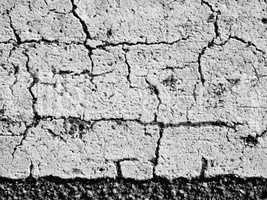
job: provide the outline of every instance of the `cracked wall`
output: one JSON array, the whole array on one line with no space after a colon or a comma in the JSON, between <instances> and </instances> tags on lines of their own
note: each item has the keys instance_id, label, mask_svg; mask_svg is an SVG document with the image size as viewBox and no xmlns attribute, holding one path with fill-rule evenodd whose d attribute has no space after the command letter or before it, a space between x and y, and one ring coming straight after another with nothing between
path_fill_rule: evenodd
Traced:
<instances>
[{"instance_id":1,"label":"cracked wall","mask_svg":"<svg viewBox=\"0 0 267 200\"><path fill-rule=\"evenodd\" d=\"M267 55L266 14L267 4L263 1L195 1L191 0L177 1L141 1L45 0L32 1L13 0L0 2L0 128L0 176L10 178L42 177L51 175L63 178L80 178L120 177L138 179L149 179L157 177L176 178L211 177L224 174L234 174L244 177L267 177Z\"/></svg>"}]
</instances>

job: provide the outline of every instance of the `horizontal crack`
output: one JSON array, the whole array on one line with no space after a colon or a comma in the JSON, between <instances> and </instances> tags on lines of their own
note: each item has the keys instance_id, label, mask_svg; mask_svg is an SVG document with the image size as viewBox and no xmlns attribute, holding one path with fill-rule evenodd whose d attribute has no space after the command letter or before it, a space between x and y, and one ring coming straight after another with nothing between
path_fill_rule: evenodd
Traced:
<instances>
[{"instance_id":1,"label":"horizontal crack","mask_svg":"<svg viewBox=\"0 0 267 200\"><path fill-rule=\"evenodd\" d=\"M84 46L91 51L94 50L100 49L104 49L108 47L127 46L150 45L158 45L162 44L165 45L173 45L180 42L181 41L186 40L190 37L189 36L184 38L170 42L163 41L155 42L149 42L151 43L143 42L138 42L134 43L128 42L110 43L103 41L98 41L104 44L93 47L87 44L87 42L86 44L87 38L85 42L69 41L68 43L67 41L51 40L44 38L39 39L23 40L24 41L19 40L19 42L12 39L5 41L0 42L0 44L12 44L15 46L20 46L24 44L30 44L28 45L35 44L60 45L80 45Z\"/></svg>"},{"instance_id":2,"label":"horizontal crack","mask_svg":"<svg viewBox=\"0 0 267 200\"><path fill-rule=\"evenodd\" d=\"M227 122L219 120L213 121L203 121L195 122L187 121L176 123L166 123L155 121L154 120L150 122L145 122L139 119L134 119L114 118L104 118L88 120L85 120L78 117L63 117L65 116L58 117L50 116L46 115L48 116L39 116L39 121L44 120L42 121L51 120L57 120L61 119L65 120L72 121L78 120L82 122L90 124L90 128L93 128L94 125L99 122L109 122L107 121L115 122L119 124L121 124L121 122L135 122L144 126L153 125L157 125L164 128L173 127L183 127L181 126L190 127L213 126L230 128L236 131L238 126L244 125L243 123L237 122Z\"/></svg>"},{"instance_id":3,"label":"horizontal crack","mask_svg":"<svg viewBox=\"0 0 267 200\"><path fill-rule=\"evenodd\" d=\"M53 72L54 75L65 75L78 76L87 74L88 76L93 77L103 76L107 74L111 73L115 70L112 70L105 72L97 74L92 73L88 70L86 70L88 69L84 70L78 73L70 70L60 70L57 72Z\"/></svg>"},{"instance_id":4,"label":"horizontal crack","mask_svg":"<svg viewBox=\"0 0 267 200\"><path fill-rule=\"evenodd\" d=\"M50 40L43 38L36 40L34 39L30 40L26 40L18 42L17 42L13 45L18 46L25 44L41 44L54 45L52 44L59 45L83 45L83 43L81 42L69 41L71 42L65 42L57 40ZM10 41L10 43L13 43L13 41Z\"/></svg>"},{"instance_id":5,"label":"horizontal crack","mask_svg":"<svg viewBox=\"0 0 267 200\"><path fill-rule=\"evenodd\" d=\"M105 43L101 45L97 45L95 48L97 49L98 48L115 47L118 46L129 46L146 45L161 45L159 44L168 45L173 45L180 42L180 41L184 41L189 39L189 36L185 36L187 37L184 37L180 39L169 42L165 41L151 42L140 42L142 41L134 42L126 42L126 41L124 42L112 43L104 41L100 41L103 43Z\"/></svg>"}]
</instances>

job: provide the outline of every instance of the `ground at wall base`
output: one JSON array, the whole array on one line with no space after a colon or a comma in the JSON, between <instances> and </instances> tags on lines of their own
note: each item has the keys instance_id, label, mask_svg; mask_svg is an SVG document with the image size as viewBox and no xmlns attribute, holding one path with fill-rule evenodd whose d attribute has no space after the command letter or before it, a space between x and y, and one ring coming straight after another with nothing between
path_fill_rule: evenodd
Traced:
<instances>
[{"instance_id":1,"label":"ground at wall base","mask_svg":"<svg viewBox=\"0 0 267 200\"><path fill-rule=\"evenodd\" d=\"M232 175L224 175L211 178L191 179L178 178L171 181L163 178L156 178L143 181L139 181L131 179L125 179L121 178L117 179L108 179L104 178L88 180L89 179L64 179L53 177L45 177L37 179L30 178L15 180L3 178L0 179L0 199L148 199L230 199L267 199L267 179L261 178L242 178Z\"/></svg>"}]
</instances>

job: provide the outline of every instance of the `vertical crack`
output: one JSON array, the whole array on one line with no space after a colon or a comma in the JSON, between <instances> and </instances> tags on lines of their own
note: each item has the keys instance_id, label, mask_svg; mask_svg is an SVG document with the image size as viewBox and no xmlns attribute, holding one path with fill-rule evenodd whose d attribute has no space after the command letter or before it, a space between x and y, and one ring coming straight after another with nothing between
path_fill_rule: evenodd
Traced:
<instances>
[{"instance_id":1,"label":"vertical crack","mask_svg":"<svg viewBox=\"0 0 267 200\"><path fill-rule=\"evenodd\" d=\"M23 145L23 143L26 138L30 128L32 127L32 124L28 125L27 124L25 131L24 130L22 138L19 143L19 144L16 145L13 149L12 154L11 152L12 158L13 160L15 155L15 154L18 148Z\"/></svg>"},{"instance_id":2,"label":"vertical crack","mask_svg":"<svg viewBox=\"0 0 267 200\"><path fill-rule=\"evenodd\" d=\"M162 103L162 101L160 97L160 93L159 90L156 85L155 85L151 83L146 79L145 78L146 83L150 86L149 87L154 94L156 95L158 102L157 108L157 112L155 113L154 114L154 122L157 122L157 113L159 113L159 107Z\"/></svg>"},{"instance_id":3,"label":"vertical crack","mask_svg":"<svg viewBox=\"0 0 267 200\"><path fill-rule=\"evenodd\" d=\"M25 140L27 136L30 129L30 128L35 127L37 126L41 118L38 113L35 106L36 106L37 99L34 94L32 90L32 89L37 82L38 84L38 79L35 74L35 73L31 71L29 64L30 58L27 52L27 50L26 50L22 52L26 57L27 58L26 63L26 67L27 71L30 75L32 79L32 82L31 82L29 87L28 88L30 94L32 98L32 104L33 118L31 123L27 125L26 124L26 128L23 134L23 136L19 144L16 145L13 150L12 155L13 160L14 158L14 156L18 148L23 145L23 143Z\"/></svg>"},{"instance_id":4,"label":"vertical crack","mask_svg":"<svg viewBox=\"0 0 267 200\"><path fill-rule=\"evenodd\" d=\"M193 93L192 93L194 101L197 103L197 93L196 92L197 88L197 84L195 84L193 89ZM201 71L201 73L202 73L202 72Z\"/></svg>"},{"instance_id":5,"label":"vertical crack","mask_svg":"<svg viewBox=\"0 0 267 200\"><path fill-rule=\"evenodd\" d=\"M163 136L164 126L163 124L159 124L159 137L157 141L157 145L155 151L155 157L153 158L151 162L153 163L153 178L156 178L157 177L156 172L156 168L159 162L159 157L160 153L159 152L160 150L161 140Z\"/></svg>"},{"instance_id":6,"label":"vertical crack","mask_svg":"<svg viewBox=\"0 0 267 200\"><path fill-rule=\"evenodd\" d=\"M215 38L221 37L220 36L218 21L219 20L218 18L219 14L220 16L221 14L220 10L217 10L217 11L211 6L213 5L210 5L207 1L203 0L201 0L201 5L205 5L211 10L213 14L212 16L213 18L215 13L215 19L213 23L214 26Z\"/></svg>"},{"instance_id":7,"label":"vertical crack","mask_svg":"<svg viewBox=\"0 0 267 200\"><path fill-rule=\"evenodd\" d=\"M86 42L87 39L91 39L91 37L86 24L85 21L83 21L76 11L77 7L77 6L74 2L74 0L70 0L72 5L72 12L74 16L75 17L77 18L82 26L83 32L85 33L86 37L85 44Z\"/></svg>"},{"instance_id":8,"label":"vertical crack","mask_svg":"<svg viewBox=\"0 0 267 200\"><path fill-rule=\"evenodd\" d=\"M26 57L27 58L26 62L26 66L27 72L31 75L32 79L32 81L29 87L30 88L28 88L32 98L32 108L34 116L33 123L32 125L35 126L37 125L41 117L39 115L36 108L37 98L37 96L36 98L33 92L33 89L34 85L38 83L39 81L39 80L35 73L31 70L29 65L30 59L29 54L28 56L28 51L26 50L24 51L23 52L23 53Z\"/></svg>"},{"instance_id":9,"label":"vertical crack","mask_svg":"<svg viewBox=\"0 0 267 200\"><path fill-rule=\"evenodd\" d=\"M123 48L124 54L124 60L127 67L127 76L126 77L129 84L130 89L131 88L136 88L132 86L131 77L131 67L127 59L127 51L128 53L129 49L123 47L122 50Z\"/></svg>"},{"instance_id":10,"label":"vertical crack","mask_svg":"<svg viewBox=\"0 0 267 200\"><path fill-rule=\"evenodd\" d=\"M213 18L215 14L215 19L213 23L215 36L212 40L208 42L207 46L203 47L201 51L198 56L197 63L198 61L198 71L200 76L200 80L203 86L204 86L205 82L205 78L203 74L201 63L201 59L207 49L215 45L215 40L218 38L220 38L220 35L218 21L218 16L222 13L218 10L217 12L207 1L204 0L201 0L201 5L205 5L211 10Z\"/></svg>"},{"instance_id":11,"label":"vertical crack","mask_svg":"<svg viewBox=\"0 0 267 200\"><path fill-rule=\"evenodd\" d=\"M12 65L14 69L14 73L13 74L15 78L15 79L12 84L12 85L9 86L10 89L13 96L14 96L14 86L17 84L18 80L19 66L16 65L12 63L10 64Z\"/></svg>"},{"instance_id":12,"label":"vertical crack","mask_svg":"<svg viewBox=\"0 0 267 200\"><path fill-rule=\"evenodd\" d=\"M115 161L116 168L117 174L117 178L122 178L123 177L122 174L121 166L120 162L122 161L119 160L117 161Z\"/></svg>"},{"instance_id":13,"label":"vertical crack","mask_svg":"<svg viewBox=\"0 0 267 200\"><path fill-rule=\"evenodd\" d=\"M71 11L73 14L75 18L77 18L81 25L84 33L85 35L85 40L83 42L84 47L87 49L89 58L90 58L91 64L91 72L90 74L89 72L90 81L94 86L96 90L97 87L93 80L94 78L94 76L91 76L91 74L92 72L93 74L94 64L92 57L93 52L92 51L93 49L87 44L87 40L91 40L92 39L90 33L86 24L84 20L80 17L76 11L77 10L77 6L74 2L74 0L70 0L72 6L72 10Z\"/></svg>"},{"instance_id":14,"label":"vertical crack","mask_svg":"<svg viewBox=\"0 0 267 200\"><path fill-rule=\"evenodd\" d=\"M200 76L200 80L203 86L204 86L205 82L205 79L202 71L201 60L201 59L205 52L207 48L207 46L205 46L201 51L198 56L197 63L198 61L198 72Z\"/></svg>"},{"instance_id":15,"label":"vertical crack","mask_svg":"<svg viewBox=\"0 0 267 200\"><path fill-rule=\"evenodd\" d=\"M201 51L198 56L197 60L198 66L198 71L200 76L200 80L203 86L204 86L206 80L205 80L202 69L201 60L202 56L205 54L206 50L214 46L215 44L215 42L214 42L216 38L213 38L212 40L208 42L207 46L203 47Z\"/></svg>"},{"instance_id":16,"label":"vertical crack","mask_svg":"<svg viewBox=\"0 0 267 200\"><path fill-rule=\"evenodd\" d=\"M117 174L117 178L123 178L121 166L121 162L126 161L138 161L138 159L133 157L129 157L131 158L123 158L113 161L115 163Z\"/></svg>"},{"instance_id":17,"label":"vertical crack","mask_svg":"<svg viewBox=\"0 0 267 200\"><path fill-rule=\"evenodd\" d=\"M201 160L202 164L201 170L200 173L200 179L204 179L205 178L205 174L208 166L208 160L206 158L202 156Z\"/></svg>"},{"instance_id":18,"label":"vertical crack","mask_svg":"<svg viewBox=\"0 0 267 200\"><path fill-rule=\"evenodd\" d=\"M15 3L14 6L9 10L7 10L7 14L9 19L10 28L11 28L16 40L16 41L19 46L22 42L20 37L18 33L17 32L17 31L14 26L12 20L11 16L10 15L10 11L15 7Z\"/></svg>"},{"instance_id":19,"label":"vertical crack","mask_svg":"<svg viewBox=\"0 0 267 200\"><path fill-rule=\"evenodd\" d=\"M29 178L33 178L33 174L34 166L32 160L30 161L29 172Z\"/></svg>"}]
</instances>

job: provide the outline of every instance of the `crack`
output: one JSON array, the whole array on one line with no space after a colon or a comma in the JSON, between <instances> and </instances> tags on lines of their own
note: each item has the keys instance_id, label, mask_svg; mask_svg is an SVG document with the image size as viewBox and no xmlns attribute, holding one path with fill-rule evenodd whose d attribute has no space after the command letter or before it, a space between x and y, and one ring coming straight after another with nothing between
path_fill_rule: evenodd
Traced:
<instances>
[{"instance_id":1,"label":"crack","mask_svg":"<svg viewBox=\"0 0 267 200\"><path fill-rule=\"evenodd\" d=\"M265 130L260 133L262 134L257 135L258 138L263 137L265 137L267 134L267 129L265 129Z\"/></svg>"},{"instance_id":2,"label":"crack","mask_svg":"<svg viewBox=\"0 0 267 200\"><path fill-rule=\"evenodd\" d=\"M191 37L187 36L185 37L183 37L177 40L175 40L171 42L164 41L152 42L140 42L142 41L134 42L129 42L123 41L125 42L112 43L105 41L100 41L105 44L99 45L98 45L94 48L98 49L96 48L105 49L107 47L125 46L129 46L146 45L161 45L159 44L168 45L173 45L180 42L180 41L184 41L189 39Z\"/></svg>"},{"instance_id":3,"label":"crack","mask_svg":"<svg viewBox=\"0 0 267 200\"><path fill-rule=\"evenodd\" d=\"M12 63L10 64L13 66L14 70L14 74L13 74L15 78L15 79L12 84L13 85L9 86L10 89L13 96L14 96L14 89L15 83L16 85L18 81L18 77L19 67L15 65Z\"/></svg>"},{"instance_id":4,"label":"crack","mask_svg":"<svg viewBox=\"0 0 267 200\"><path fill-rule=\"evenodd\" d=\"M54 75L67 75L78 76L87 74L89 77L93 77L104 76L104 75L112 73L114 70L114 69L112 70L97 74L94 74L89 71L89 70L86 69L78 73L70 70L60 70L57 72L53 72Z\"/></svg>"},{"instance_id":5,"label":"crack","mask_svg":"<svg viewBox=\"0 0 267 200\"><path fill-rule=\"evenodd\" d=\"M244 141L246 147L247 146L254 147L258 145L259 143L259 139L265 137L267 134L267 129L265 129L265 130L260 133L261 134L257 134L254 136L250 135L243 137L240 138Z\"/></svg>"},{"instance_id":6,"label":"crack","mask_svg":"<svg viewBox=\"0 0 267 200\"><path fill-rule=\"evenodd\" d=\"M123 48L124 54L124 61L127 67L127 76L126 77L129 84L130 89L131 88L136 88L132 86L131 77L130 78L131 74L131 67L129 63L128 64L127 56L127 52L130 50L123 47L122 50Z\"/></svg>"},{"instance_id":7,"label":"crack","mask_svg":"<svg viewBox=\"0 0 267 200\"><path fill-rule=\"evenodd\" d=\"M216 43L215 41L216 37L212 39L212 40L208 42L207 46L203 47L200 52L197 59L198 67L198 72L200 76L200 80L203 86L205 85L205 78L203 74L202 68L201 61L202 56L205 54L206 50L215 46L221 46L221 47L228 43L231 40L229 39L233 39L241 42L245 44L249 47L249 46L253 46L255 49L263 54L265 54L266 53L262 50L257 48L256 45L249 41L245 41L245 40L236 36L229 35L229 37L224 41L220 43ZM260 76L257 72L257 71L253 65L253 69L258 80L259 80Z\"/></svg>"},{"instance_id":8,"label":"crack","mask_svg":"<svg viewBox=\"0 0 267 200\"><path fill-rule=\"evenodd\" d=\"M74 123L78 120L79 124L84 123L82 124L86 124L82 126L84 126L88 125L88 129L92 130L94 125L98 122L102 122L105 121L109 122L112 121L117 123L121 125L123 121L124 123L131 122L135 122L144 126L153 125L158 126L160 129L160 135L157 143L157 147L155 153L155 158L151 161L156 167L158 160L159 147L163 132L164 129L169 127L173 128L178 127L205 127L210 126L223 127L231 129L235 131L237 130L237 126L244 125L241 123L229 123L221 121L207 121L193 122L187 121L174 124L175 123L166 123L153 121L151 122L143 122L139 119L134 119L112 118L103 118L95 120L88 121L80 119L81 118L71 117L61 117L57 118L52 116L41 117L40 115L40 118L36 121L32 122L31 124L26 126L26 130L24 131L23 136L19 144L15 146L15 147L12 153L12 157L14 158L14 155L18 148L23 145L24 140L25 140L30 129L31 128L35 127L39 124L40 120L52 120L63 119L64 121L64 128L67 134L66 122L69 121L70 124ZM54 133L53 133L52 129L47 131L54 136L59 137L64 141L66 142L66 140L62 137ZM262 135L266 134L267 130L260 134Z\"/></svg>"},{"instance_id":9,"label":"crack","mask_svg":"<svg viewBox=\"0 0 267 200\"><path fill-rule=\"evenodd\" d=\"M70 1L72 5L72 11L71 11L74 16L75 17L77 18L82 26L83 32L85 33L86 37L85 44L86 42L87 39L92 39L90 35L89 31L86 24L84 20L82 20L82 19L78 14L76 11L77 7L77 6L74 2L74 0L70 0Z\"/></svg>"},{"instance_id":10,"label":"crack","mask_svg":"<svg viewBox=\"0 0 267 200\"><path fill-rule=\"evenodd\" d=\"M87 49L89 58L90 58L91 64L91 74L94 70L94 62L92 58L93 50L93 48L89 45L87 44L87 40L91 40L92 39L86 24L84 20L80 17L76 11L77 7L77 6L74 2L74 0L70 0L72 7L71 13L72 12L75 18L76 17L79 21L82 27L83 31L85 35L85 39L83 43L84 47ZM94 78L95 77L91 76L90 81L94 86L96 90L97 89L97 85L94 82Z\"/></svg>"},{"instance_id":11,"label":"crack","mask_svg":"<svg viewBox=\"0 0 267 200\"><path fill-rule=\"evenodd\" d=\"M215 12L215 19L213 23L214 26L215 38L220 38L220 35L218 21L219 19L218 18L219 14L220 16L221 14L220 10L218 10L216 11L213 7L213 6L209 4L210 3L204 0L201 0L201 5L205 5L211 10L214 15ZM213 14L212 17L214 17Z\"/></svg>"},{"instance_id":12,"label":"crack","mask_svg":"<svg viewBox=\"0 0 267 200\"><path fill-rule=\"evenodd\" d=\"M59 45L80 45L85 46L91 57L93 49L94 50L100 49L104 50L109 47L125 46L129 46L148 45L146 46L155 45L161 45L159 44L168 45L173 45L183 40L187 40L189 37L190 36L171 42L167 42L163 41L147 43L148 42L139 42L133 43L129 42L109 43L108 43L104 41L99 41L106 44L102 45L99 45L95 47L93 47L87 44L87 39L83 42L71 41L67 42L63 41L60 41L56 39L54 40L50 40L43 37L39 39L30 39L21 41L19 38L19 42L16 41L14 45L17 46L19 46L25 44L41 44L54 45L52 44ZM14 43L14 40L10 39L8 41L4 41L0 42L0 44L10 44ZM92 60L91 61L93 64Z\"/></svg>"},{"instance_id":13,"label":"crack","mask_svg":"<svg viewBox=\"0 0 267 200\"><path fill-rule=\"evenodd\" d=\"M155 85L151 83L146 79L145 80L151 90L156 96L158 101L157 110L157 111L154 115L154 121L157 122L157 113L159 113L159 108L162 103L162 101L160 97L160 93L159 90L156 85Z\"/></svg>"},{"instance_id":14,"label":"crack","mask_svg":"<svg viewBox=\"0 0 267 200\"><path fill-rule=\"evenodd\" d=\"M92 40L92 38L89 31L85 21L82 19L76 11L77 10L77 6L74 2L74 0L70 0L72 7L71 12L76 19L78 19L78 20L82 27L82 29L85 35L85 40L82 42L77 42L73 41L69 42L61 42L58 40L49 40L42 37L41 39L37 40L34 39L22 41L17 31L13 25L12 20L9 14L10 10L14 9L12 8L8 11L7 11L10 21L10 26L16 39L16 41L17 45L28 44L38 43L38 44L42 43L49 44L58 44L56 45L63 44L67 45L71 44L82 45L88 50L88 55L90 58L92 65L92 69L94 68L94 64L91 55L92 57L92 50L97 49L104 49L107 47L125 46L146 45L158 45L162 44L167 45L172 45L177 43L181 41L189 39L189 36L183 37L177 40L176 40L169 42L165 41L151 42L143 42L141 41L133 43L134 42L126 42L111 43L107 41L99 41L104 44L102 44L95 47L91 47L91 46L87 44L87 40ZM4 42L0 42L6 44L13 41L11 40Z\"/></svg>"},{"instance_id":15,"label":"crack","mask_svg":"<svg viewBox=\"0 0 267 200\"><path fill-rule=\"evenodd\" d=\"M32 162L32 160L30 160L29 173L30 171L28 179L29 178L33 178L33 174L34 166Z\"/></svg>"},{"instance_id":16,"label":"crack","mask_svg":"<svg viewBox=\"0 0 267 200\"><path fill-rule=\"evenodd\" d=\"M16 49L16 48L14 45L11 50L10 48L7 59L10 64L12 65L13 69L12 71L8 71L8 75L10 76L13 75L15 79L11 85L9 85L9 89L10 89L13 96L16 96L14 95L14 91L13 89L15 85L18 81L18 74L20 69L18 65L14 64L11 60L10 62L10 56L11 58L12 54ZM0 67L3 67L4 70L6 70L8 69L2 66Z\"/></svg>"},{"instance_id":17,"label":"crack","mask_svg":"<svg viewBox=\"0 0 267 200\"><path fill-rule=\"evenodd\" d=\"M109 43L108 43L104 41L99 41L106 44L102 45L99 45L95 47L93 47L87 44L87 38L85 42L69 41L70 42L60 41L56 39L54 40L50 40L42 37L42 38L35 40L37 39L30 39L22 41L19 38L19 42L16 41L16 45L14 46L19 46L25 44L41 44L54 45L52 44L59 45L81 45L85 46L88 50L89 51L100 49L104 50L109 47L125 46L129 46L148 45L146 46L153 45L161 45L159 44L168 45L173 45L183 40L187 40L189 37L190 36L171 42L167 42L163 41L147 43L148 42L139 42L133 43L129 42ZM13 43L13 40L11 39L7 41L0 42L0 44L8 44ZM91 51L90 53L90 57L92 55Z\"/></svg>"},{"instance_id":18,"label":"crack","mask_svg":"<svg viewBox=\"0 0 267 200\"><path fill-rule=\"evenodd\" d=\"M123 158L115 160L107 160L109 161L118 162L131 161L138 161L138 159L134 157L131 157L127 158Z\"/></svg>"},{"instance_id":19,"label":"crack","mask_svg":"<svg viewBox=\"0 0 267 200\"><path fill-rule=\"evenodd\" d=\"M31 75L32 79L32 81L29 87L30 88L28 88L32 98L32 108L34 116L33 119L33 124L31 125L35 126L37 125L41 117L39 115L36 108L37 97L35 97L35 96L32 89L33 89L34 85L38 83L39 79L38 78L35 74L35 73L31 71L29 64L30 60L30 58L27 52L27 50L26 50L24 51L23 52L23 53L26 57L27 58L26 65L27 72Z\"/></svg>"},{"instance_id":20,"label":"crack","mask_svg":"<svg viewBox=\"0 0 267 200\"><path fill-rule=\"evenodd\" d=\"M121 125L123 121L124 122L126 123L129 122L135 122L144 126L151 124L152 123L148 123L144 122L139 119L132 119L116 118L100 118L102 119L97 119L89 121L90 126L91 124L90 129L93 129L94 125L99 122L114 122L118 124L119 125ZM87 122L86 120L85 122Z\"/></svg>"},{"instance_id":21,"label":"crack","mask_svg":"<svg viewBox=\"0 0 267 200\"><path fill-rule=\"evenodd\" d=\"M50 133L53 137L58 138L64 142L67 143L67 142L62 136L55 133L50 129L45 129L49 132L47 133Z\"/></svg>"},{"instance_id":22,"label":"crack","mask_svg":"<svg viewBox=\"0 0 267 200\"><path fill-rule=\"evenodd\" d=\"M193 93L192 91L193 98L195 102L196 104L197 102L197 91L196 93L197 88L197 84L194 84Z\"/></svg>"},{"instance_id":23,"label":"crack","mask_svg":"<svg viewBox=\"0 0 267 200\"><path fill-rule=\"evenodd\" d=\"M204 86L205 82L205 80L202 70L201 62L201 58L204 54L209 45L209 44L211 45L212 43L209 43L208 46L206 46L203 48L202 49L198 56L197 60L198 64L198 72L200 76L200 80L203 86Z\"/></svg>"},{"instance_id":24,"label":"crack","mask_svg":"<svg viewBox=\"0 0 267 200\"><path fill-rule=\"evenodd\" d=\"M232 37L230 36L229 35L228 39L220 43L217 43L215 42L216 38L214 38L210 41L208 42L207 46L205 46L203 47L198 55L197 61L198 65L198 72L200 76L200 80L203 86L204 86L205 82L206 81L204 76L203 73L202 69L201 60L202 56L205 54L206 50L215 46L221 46L221 47L228 43L229 41Z\"/></svg>"},{"instance_id":25,"label":"crack","mask_svg":"<svg viewBox=\"0 0 267 200\"><path fill-rule=\"evenodd\" d=\"M195 122L187 121L176 123L166 123L155 121L154 120L150 122L145 122L139 119L134 119L114 118L104 118L89 120L85 120L78 117L68 117L60 116L62 117L46 116L40 116L39 120L57 120L62 119L65 121L79 121L87 124L90 125L90 129L93 129L93 127L96 123L101 122L115 122L120 125L124 122L126 123L129 122L135 122L141 125L145 126L154 125L165 128L174 127L201 127L212 126L229 128L235 131L237 131L237 127L240 126L244 125L243 123L239 122L227 122L219 120L213 121L201 121Z\"/></svg>"},{"instance_id":26,"label":"crack","mask_svg":"<svg viewBox=\"0 0 267 200\"><path fill-rule=\"evenodd\" d=\"M28 125L26 125L26 128L24 132L21 140L20 143L15 146L12 153L12 157L14 160L14 156L18 148L23 145L23 143L25 140L27 136L30 129L37 126L39 123L41 119L41 118L38 113L35 107L36 101L37 103L37 98L35 97L33 92L32 89L37 82L38 82L38 78L35 75L30 69L29 63L30 59L28 53L27 55L27 50L26 50L22 52L26 57L27 58L26 62L26 66L27 72L31 75L32 79L32 81L29 86L28 89L32 98L32 104L33 118L32 122Z\"/></svg>"},{"instance_id":27,"label":"crack","mask_svg":"<svg viewBox=\"0 0 267 200\"><path fill-rule=\"evenodd\" d=\"M1 121L6 111L6 107L5 109L6 105L4 104L3 104L1 109L0 110L0 121Z\"/></svg>"},{"instance_id":28,"label":"crack","mask_svg":"<svg viewBox=\"0 0 267 200\"><path fill-rule=\"evenodd\" d=\"M28 125L27 125L22 137L22 138L19 143L19 144L16 145L13 149L12 154L11 152L12 158L13 160L15 155L15 154L18 148L22 146L24 141L25 141L26 138L28 134L29 129L32 128L32 124Z\"/></svg>"},{"instance_id":29,"label":"crack","mask_svg":"<svg viewBox=\"0 0 267 200\"><path fill-rule=\"evenodd\" d=\"M0 115L0 122L4 122L9 124L13 124L12 125L24 123L25 125L25 122L19 121L14 120L7 116L4 117ZM1 110L0 108L0 113L1 115L3 111L4 113L6 109L4 105Z\"/></svg>"},{"instance_id":30,"label":"crack","mask_svg":"<svg viewBox=\"0 0 267 200\"><path fill-rule=\"evenodd\" d=\"M123 159L113 160L113 161L116 167L117 174L117 178L123 178L121 166L121 162L128 161L138 161L138 159L136 158L121 158ZM110 161L109 159L108 161Z\"/></svg>"},{"instance_id":31,"label":"crack","mask_svg":"<svg viewBox=\"0 0 267 200\"><path fill-rule=\"evenodd\" d=\"M187 40L190 36L183 37L177 40L176 40L169 42L165 41L153 42L141 42L141 41L133 43L134 42L126 42L111 43L107 41L99 41L104 44L102 44L95 47L91 47L91 46L87 44L87 40L92 40L92 38L89 31L85 21L82 19L76 11L77 10L77 6L74 2L74 0L70 0L72 7L70 13L72 13L74 17L78 20L82 27L82 29L85 35L85 39L82 43L73 41L69 42L61 42L58 40L49 40L42 37L41 39L37 40L34 39L22 41L20 36L17 32L17 31L13 25L11 17L9 14L11 10L15 7L15 5L9 10L7 12L8 16L10 20L10 26L12 30L16 40L17 45L37 43L39 44L42 42L46 44L58 44L56 45L63 44L67 45L71 44L82 45L88 50L88 56L89 56L92 63L92 68L93 70L94 64L92 58L92 50L97 49L104 49L107 47L114 47L123 45L127 46L144 45L160 45L158 44L172 45L179 42L183 40ZM0 42L1 43L7 44L13 41L12 39L9 40L4 42Z\"/></svg>"},{"instance_id":32,"label":"crack","mask_svg":"<svg viewBox=\"0 0 267 200\"><path fill-rule=\"evenodd\" d=\"M160 150L161 140L163 136L164 127L163 125L159 125L160 130L159 131L159 136L157 141L157 145L155 151L155 156L152 160L151 163L152 161L153 167L153 178L156 178L157 177L156 172L156 168L159 162Z\"/></svg>"},{"instance_id":33,"label":"crack","mask_svg":"<svg viewBox=\"0 0 267 200\"><path fill-rule=\"evenodd\" d=\"M17 31L14 26L12 20L11 16L10 15L10 11L15 7L15 3L14 6L9 10L7 10L7 14L9 18L9 20L10 28L11 28L16 40L17 44L21 44L22 42L20 37L18 33L17 32Z\"/></svg>"},{"instance_id":34,"label":"crack","mask_svg":"<svg viewBox=\"0 0 267 200\"><path fill-rule=\"evenodd\" d=\"M219 10L217 11L207 2L205 0L201 0L201 5L205 5L210 9L213 14L215 13L215 19L213 23L214 29L215 37L213 37L211 41L208 42L207 46L203 47L200 52L197 59L198 67L198 72L200 76L200 80L203 86L204 86L206 80L203 74L201 63L201 59L203 55L204 55L206 50L214 46L215 45L223 45L226 43L216 44L215 41L218 38L220 38L220 35L218 21L218 16L222 13Z\"/></svg>"},{"instance_id":35,"label":"crack","mask_svg":"<svg viewBox=\"0 0 267 200\"><path fill-rule=\"evenodd\" d=\"M152 137L152 134L148 132L147 131L147 126L144 126L143 131L144 129L144 134L145 136L149 136Z\"/></svg>"},{"instance_id":36,"label":"crack","mask_svg":"<svg viewBox=\"0 0 267 200\"><path fill-rule=\"evenodd\" d=\"M237 36L230 35L229 38L229 39L233 39L241 42L245 44L249 47L249 46L253 46L256 50L257 51L263 53L261 54L265 54L267 53L263 50L258 48L255 44L250 41L247 41Z\"/></svg>"},{"instance_id":37,"label":"crack","mask_svg":"<svg viewBox=\"0 0 267 200\"><path fill-rule=\"evenodd\" d=\"M115 163L117 174L117 178L123 178L121 167L120 161L116 161L113 163Z\"/></svg>"},{"instance_id":38,"label":"crack","mask_svg":"<svg viewBox=\"0 0 267 200\"><path fill-rule=\"evenodd\" d=\"M202 164L199 178L202 179L206 178L205 177L205 175L208 165L208 160L204 157L202 156L201 160Z\"/></svg>"},{"instance_id":39,"label":"crack","mask_svg":"<svg viewBox=\"0 0 267 200\"><path fill-rule=\"evenodd\" d=\"M228 39L225 41L220 43L216 43L215 40L217 38L213 38L212 40L208 42L207 46L204 46L201 50L201 51L198 55L197 61L198 65L198 72L200 76L200 80L203 86L204 86L206 80L205 80L202 69L201 60L202 56L205 54L206 50L213 47L214 46L223 46L230 40Z\"/></svg>"},{"instance_id":40,"label":"crack","mask_svg":"<svg viewBox=\"0 0 267 200\"><path fill-rule=\"evenodd\" d=\"M229 123L222 121L218 120L216 121L209 121L191 122L189 121L177 123L178 124L167 123L163 124L164 126L164 128L173 127L203 127L210 126L223 127L233 129L235 131L237 131L237 126L242 125L244 124L240 123Z\"/></svg>"},{"instance_id":41,"label":"crack","mask_svg":"<svg viewBox=\"0 0 267 200\"><path fill-rule=\"evenodd\" d=\"M252 69L255 74L256 77L258 82L259 82L262 77L263 79L262 75L259 74L258 71L254 65L253 63L252 65Z\"/></svg>"},{"instance_id":42,"label":"crack","mask_svg":"<svg viewBox=\"0 0 267 200\"><path fill-rule=\"evenodd\" d=\"M0 41L0 44L12 44L17 42L12 39L10 39L6 41Z\"/></svg>"},{"instance_id":43,"label":"crack","mask_svg":"<svg viewBox=\"0 0 267 200\"><path fill-rule=\"evenodd\" d=\"M74 41L66 42L61 41L57 40L49 40L42 37L43 38L37 39L39 40L34 39L21 41L16 43L16 46L19 46L25 44L40 44L55 45L53 44L58 45L84 45L83 43ZM7 43L9 42L4 42Z\"/></svg>"}]
</instances>

